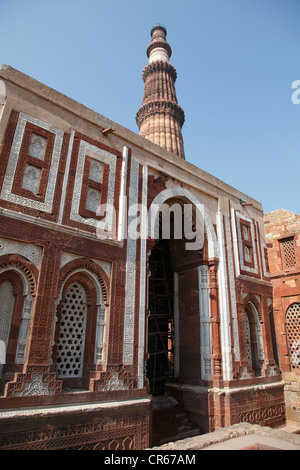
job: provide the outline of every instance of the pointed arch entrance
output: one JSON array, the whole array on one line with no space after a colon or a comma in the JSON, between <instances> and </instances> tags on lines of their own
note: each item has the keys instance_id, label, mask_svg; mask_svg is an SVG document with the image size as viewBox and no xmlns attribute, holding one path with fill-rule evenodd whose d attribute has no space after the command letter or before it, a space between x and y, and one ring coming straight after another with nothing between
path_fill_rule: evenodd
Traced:
<instances>
[{"instance_id":1,"label":"pointed arch entrance","mask_svg":"<svg viewBox=\"0 0 300 470\"><path fill-rule=\"evenodd\" d=\"M154 396L159 396L164 395L165 391L164 387L166 382L169 378L174 376L174 287L170 248L167 240L159 239L150 253L149 266L151 273L149 280L149 308L150 314L148 324L148 352L149 358L147 362L147 377L149 381L150 393Z\"/></svg>"},{"instance_id":2,"label":"pointed arch entrance","mask_svg":"<svg viewBox=\"0 0 300 470\"><path fill-rule=\"evenodd\" d=\"M175 210L171 212L169 237L164 236L161 212L156 229L156 238L149 257L148 310L149 308L147 348L148 356L146 371L150 392L153 397L153 428L152 445L202 433L200 421L208 419L208 404L204 402L199 414L194 413L194 404L187 399L190 390L186 392L189 388L202 385L211 377L211 343L208 271L208 238L213 239L213 232L204 236L205 243L198 250L188 250L187 245L192 240L185 237L184 226L184 212L182 209L182 232L176 234L175 219L178 215ZM180 197L160 198L171 207L176 204L183 208L185 203L192 203L180 193ZM193 204L192 218L194 221L195 209ZM212 243L210 247L212 253L214 248Z\"/></svg>"}]
</instances>

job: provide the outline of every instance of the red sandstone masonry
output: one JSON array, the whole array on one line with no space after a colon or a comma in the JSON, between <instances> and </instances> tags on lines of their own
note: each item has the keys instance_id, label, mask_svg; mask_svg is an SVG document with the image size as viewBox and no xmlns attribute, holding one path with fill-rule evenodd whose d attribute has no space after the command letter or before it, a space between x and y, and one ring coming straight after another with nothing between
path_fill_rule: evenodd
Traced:
<instances>
[{"instance_id":1,"label":"red sandstone masonry","mask_svg":"<svg viewBox=\"0 0 300 470\"><path fill-rule=\"evenodd\" d=\"M206 201L213 228L216 234L216 206L225 211L230 197L230 206L254 221L257 241L257 255L261 258L260 234L254 218L261 219L260 205L255 202L253 208L245 210L239 205L238 192L186 162L116 125L116 131L104 138L99 123L103 117L85 109L77 103L72 105L55 92L32 90L24 78L22 86L29 93L35 93L35 104L23 102L25 108L21 110L50 123L57 119L65 133L52 214L44 214L19 205L0 201L3 211L0 216L1 237L22 246L36 245L43 252L38 269L32 267L33 293L36 298L26 364L15 369L7 385L6 396L0 396L0 408L5 409L17 409L53 406L52 411L62 405L78 405L77 410L96 403L108 406L91 419L91 414L77 411L72 417L62 408L60 417L42 416L41 421L28 419L0 422L1 448L82 448L83 441L88 447L115 448L129 445L133 448L144 447L149 440L150 416L150 400L146 398L148 388L137 389L138 337L141 254L139 239L137 246L134 346L133 366L123 366L124 309L125 298L127 242L103 242L96 238L93 227L70 220L70 216L80 140L84 140L117 156L116 182L114 197L117 215L121 183L122 147L129 146L140 164L138 201L142 200L142 165L148 165L148 207L157 195L168 187L183 188ZM267 298L272 296L271 287L262 281L266 281L245 271L243 277L235 281L241 353L241 361L233 364L234 380L223 381L219 295L218 258L209 259L207 239L201 253L187 253L174 240L172 247L173 268L181 273L180 291L182 311L180 321L181 344L187 347L179 352L187 367L181 364L182 376L169 385L170 389L197 419L203 429L211 430L246 418L256 422L263 422L267 415L275 426L284 421L283 397L280 376L272 377L266 369L261 377L244 379L238 378L241 366L247 366L243 317L246 301L261 296L260 310L267 366L271 364L270 337L268 323ZM55 364L50 363L55 315L59 292L68 276L73 274L78 270L85 269L97 275L108 307L106 361L100 365L91 365L92 340L87 346L86 374L82 384L85 390L65 392L55 370ZM203 263L209 268L213 369L212 381L201 380L199 320L199 299L196 270ZM61 191L70 136L73 129L75 136L71 157L70 174L67 183L62 227L55 224L61 205ZM5 171L18 117L18 108L16 105L8 123L1 149L1 162ZM25 396L15 396L32 383L36 374L50 394ZM160 116L151 129L163 140L160 125L173 125L172 132L178 131L173 122ZM91 319L88 328L93 331L95 318L95 292L91 287L89 291ZM127 389L102 390L115 375ZM111 263L110 278L99 268L97 261ZM69 262L61 270L61 258L63 253L79 259ZM129 196L131 152L129 148L126 192ZM140 399L140 404L127 405L121 410L121 400ZM107 169L105 167L101 190L105 193L107 182ZM82 196L85 197L90 178L84 178ZM147 252L148 256L156 241L147 240ZM109 404L118 402L118 411L110 413ZM85 199L81 199L80 213L84 215ZM12 339L9 354L13 354L16 339ZM20 263L26 266L25 256L17 255ZM21 185L21 170L14 190ZM81 272L78 277L83 283L87 281ZM147 304L145 310L145 324L149 313ZM147 342L145 341L145 369L147 357ZM151 274L146 258L146 273ZM89 171L89 158L84 173ZM166 143L172 134L166 133ZM8 105L13 101L12 91ZM13 329L18 321L13 320Z\"/></svg>"}]
</instances>

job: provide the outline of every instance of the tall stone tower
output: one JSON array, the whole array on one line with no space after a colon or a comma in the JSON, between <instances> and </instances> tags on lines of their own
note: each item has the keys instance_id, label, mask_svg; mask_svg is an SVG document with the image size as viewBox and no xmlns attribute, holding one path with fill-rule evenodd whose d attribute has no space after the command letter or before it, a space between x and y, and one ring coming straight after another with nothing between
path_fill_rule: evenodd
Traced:
<instances>
[{"instance_id":1,"label":"tall stone tower","mask_svg":"<svg viewBox=\"0 0 300 470\"><path fill-rule=\"evenodd\" d=\"M152 40L147 49L147 55L149 59L149 63L143 70L142 76L145 83L143 102L136 115L136 121L140 131L140 135L179 156L185 159L183 141L181 129L184 122L184 110L178 105L175 88L175 83L177 76L176 68L170 63L170 59L172 51L170 46L166 40L166 29L161 25L155 25L151 31L151 36Z\"/></svg>"}]
</instances>

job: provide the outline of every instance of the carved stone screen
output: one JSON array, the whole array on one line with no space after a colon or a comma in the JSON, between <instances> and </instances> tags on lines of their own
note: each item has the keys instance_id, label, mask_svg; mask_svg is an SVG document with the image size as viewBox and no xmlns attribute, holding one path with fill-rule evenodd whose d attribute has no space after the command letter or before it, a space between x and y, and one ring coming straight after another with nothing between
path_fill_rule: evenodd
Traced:
<instances>
[{"instance_id":1,"label":"carved stone screen","mask_svg":"<svg viewBox=\"0 0 300 470\"><path fill-rule=\"evenodd\" d=\"M58 344L57 363L59 376L64 378L81 377L83 365L85 337L87 309L86 300L86 292L81 284L76 282L71 284L66 291L61 307L61 318Z\"/></svg>"},{"instance_id":2,"label":"carved stone screen","mask_svg":"<svg viewBox=\"0 0 300 470\"><path fill-rule=\"evenodd\" d=\"M296 255L295 250L294 237L290 237L283 240L281 240L281 244L283 255L285 266L286 267L292 267L296 265Z\"/></svg>"},{"instance_id":3,"label":"carved stone screen","mask_svg":"<svg viewBox=\"0 0 300 470\"><path fill-rule=\"evenodd\" d=\"M300 370L300 303L294 303L288 308L286 316L286 326L290 356L291 370Z\"/></svg>"}]
</instances>

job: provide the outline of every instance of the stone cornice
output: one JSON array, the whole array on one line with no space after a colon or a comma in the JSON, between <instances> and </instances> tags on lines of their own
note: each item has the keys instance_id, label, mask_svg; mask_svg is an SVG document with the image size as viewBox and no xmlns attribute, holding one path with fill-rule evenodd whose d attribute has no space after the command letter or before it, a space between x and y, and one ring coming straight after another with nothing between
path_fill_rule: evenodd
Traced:
<instances>
[{"instance_id":1,"label":"stone cornice","mask_svg":"<svg viewBox=\"0 0 300 470\"><path fill-rule=\"evenodd\" d=\"M183 109L177 104L173 102L169 101L154 101L141 106L136 115L136 122L139 127L145 118L157 114L168 114L174 117L179 123L182 128L185 118Z\"/></svg>"},{"instance_id":2,"label":"stone cornice","mask_svg":"<svg viewBox=\"0 0 300 470\"><path fill-rule=\"evenodd\" d=\"M173 65L168 62L162 61L156 61L149 64L145 67L144 68L142 73L142 77L145 83L146 78L152 73L155 73L161 71L163 71L167 72L173 79L175 83L177 77L177 73L176 69Z\"/></svg>"}]
</instances>

